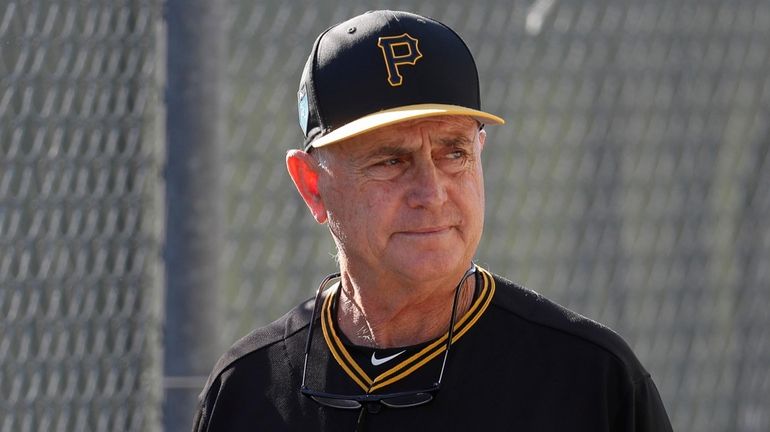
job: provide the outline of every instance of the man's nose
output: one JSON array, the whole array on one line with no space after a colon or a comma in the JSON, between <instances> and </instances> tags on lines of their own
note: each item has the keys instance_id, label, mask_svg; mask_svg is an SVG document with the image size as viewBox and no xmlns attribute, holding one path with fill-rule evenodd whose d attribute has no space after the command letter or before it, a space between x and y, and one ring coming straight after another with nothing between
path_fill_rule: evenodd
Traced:
<instances>
[{"instance_id":1,"label":"man's nose","mask_svg":"<svg viewBox=\"0 0 770 432\"><path fill-rule=\"evenodd\" d=\"M413 166L413 172L411 178L410 188L407 200L409 206L415 208L429 208L443 205L447 198L447 193L441 171L437 167L434 160L430 157L425 157L418 160Z\"/></svg>"}]
</instances>

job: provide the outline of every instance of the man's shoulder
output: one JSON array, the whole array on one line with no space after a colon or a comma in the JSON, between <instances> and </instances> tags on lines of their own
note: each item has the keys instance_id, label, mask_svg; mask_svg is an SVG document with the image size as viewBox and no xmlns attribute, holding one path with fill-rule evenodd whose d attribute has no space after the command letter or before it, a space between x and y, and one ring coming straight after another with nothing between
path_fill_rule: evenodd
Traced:
<instances>
[{"instance_id":1,"label":"man's shoulder","mask_svg":"<svg viewBox=\"0 0 770 432\"><path fill-rule=\"evenodd\" d=\"M280 318L265 326L253 330L233 344L219 359L216 363L203 390L202 395L206 394L214 381L225 371L233 367L244 359L270 349L274 346L294 336L308 325L312 312L313 300L309 299L295 307Z\"/></svg>"},{"instance_id":2,"label":"man's shoulder","mask_svg":"<svg viewBox=\"0 0 770 432\"><path fill-rule=\"evenodd\" d=\"M550 300L536 292L508 280L498 275L493 275L496 283L496 291L493 303L497 308L514 316L519 320L534 328L543 330L544 334L556 332L577 344L586 345L591 345L618 359L627 371L634 375L632 379L637 380L648 374L624 339L611 329L601 324L564 307Z\"/></svg>"}]
</instances>

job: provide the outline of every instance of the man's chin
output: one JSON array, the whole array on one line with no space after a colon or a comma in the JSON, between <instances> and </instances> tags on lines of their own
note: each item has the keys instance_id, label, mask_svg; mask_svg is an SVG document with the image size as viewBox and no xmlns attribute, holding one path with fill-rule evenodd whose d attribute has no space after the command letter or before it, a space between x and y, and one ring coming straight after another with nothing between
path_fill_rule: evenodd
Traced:
<instances>
[{"instance_id":1,"label":"man's chin","mask_svg":"<svg viewBox=\"0 0 770 432\"><path fill-rule=\"evenodd\" d=\"M456 273L463 273L470 264L470 259L465 259L457 254L447 254L447 249L439 251L433 251L421 252L416 250L411 253L405 254L398 258L394 267L398 269L397 271L406 277L418 281L423 280L427 281L445 278Z\"/></svg>"}]
</instances>

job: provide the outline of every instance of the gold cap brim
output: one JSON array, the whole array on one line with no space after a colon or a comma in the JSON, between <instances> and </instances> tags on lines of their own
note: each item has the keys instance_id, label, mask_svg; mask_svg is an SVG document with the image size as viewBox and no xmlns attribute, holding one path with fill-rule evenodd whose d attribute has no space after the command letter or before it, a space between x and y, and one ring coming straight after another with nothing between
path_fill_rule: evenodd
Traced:
<instances>
[{"instance_id":1,"label":"gold cap brim","mask_svg":"<svg viewBox=\"0 0 770 432\"><path fill-rule=\"evenodd\" d=\"M441 104L417 104L385 110L362 117L312 141L310 145L316 148L325 146L387 126L409 120L444 115L458 115L469 116L484 124L494 124L501 125L505 123L503 119L492 114L477 110L455 105Z\"/></svg>"}]
</instances>

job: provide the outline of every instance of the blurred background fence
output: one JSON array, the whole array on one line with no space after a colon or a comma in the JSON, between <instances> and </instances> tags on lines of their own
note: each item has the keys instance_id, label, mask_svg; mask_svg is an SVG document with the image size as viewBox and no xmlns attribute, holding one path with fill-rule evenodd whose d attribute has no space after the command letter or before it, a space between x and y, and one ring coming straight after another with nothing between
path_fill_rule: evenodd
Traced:
<instances>
[{"instance_id":1,"label":"blurred background fence","mask_svg":"<svg viewBox=\"0 0 770 432\"><path fill-rule=\"evenodd\" d=\"M171 145L178 130L172 114L180 110L181 75L173 61L177 9L159 0L25 1L0 0L0 431L188 431L190 420L163 421L164 399L180 389L191 399L200 389L202 372L173 371L181 341L163 328L216 328L198 344L209 348L197 361L209 370L217 353L249 330L272 320L309 295L320 278L334 269L333 247L324 228L315 225L285 174L284 153L301 142L296 118L296 86L313 39L326 27L365 10L385 7L410 10L440 19L459 31L477 57L484 108L509 120L507 126L491 128L484 160L487 191L486 229L478 262L620 332L630 343L657 383L677 431L770 432L770 37L770 3L765 0L401 1L396 2L237 0L219 2L218 25L201 26L202 38L222 40L210 57L222 100L202 99L217 132L207 141ZM181 215L175 191L197 166L191 162L186 177L171 167L191 146L216 147L215 194ZM171 238L180 223L191 227L191 236L218 233L199 246L213 245L206 268L169 267L182 244ZM178 314L187 287L217 293L216 313Z\"/></svg>"}]
</instances>

